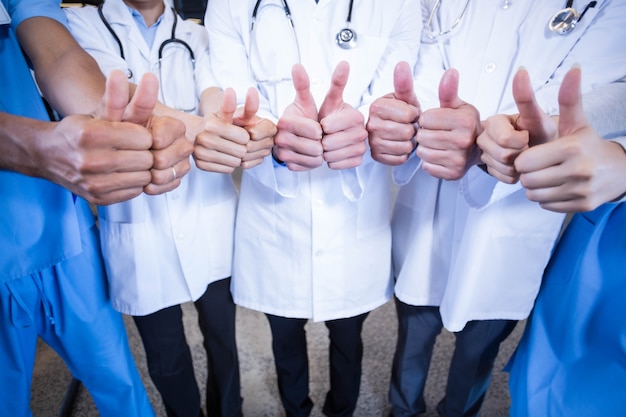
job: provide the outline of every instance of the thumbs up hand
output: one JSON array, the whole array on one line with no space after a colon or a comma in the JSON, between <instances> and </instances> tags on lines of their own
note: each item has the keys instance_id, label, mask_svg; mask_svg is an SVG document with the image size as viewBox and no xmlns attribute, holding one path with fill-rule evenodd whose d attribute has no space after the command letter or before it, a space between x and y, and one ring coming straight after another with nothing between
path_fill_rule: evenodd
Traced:
<instances>
[{"instance_id":1,"label":"thumbs up hand","mask_svg":"<svg viewBox=\"0 0 626 417\"><path fill-rule=\"evenodd\" d=\"M98 109L91 115L79 115L67 116L57 123L51 124L52 128L41 143L50 145L42 147L38 172L33 174L55 182L95 204L106 205L130 199L144 192L157 193L175 188L181 179L173 179L172 167L175 162L153 151L178 138L184 138L184 126L174 119L151 116L157 101L158 83L153 74L145 74L130 101L127 77L120 71L113 71L107 80L106 89ZM184 164L180 164L180 176L186 172Z\"/></svg>"},{"instance_id":2,"label":"thumbs up hand","mask_svg":"<svg viewBox=\"0 0 626 417\"><path fill-rule=\"evenodd\" d=\"M277 132L277 128L275 124L269 120L261 118L256 115L259 107L259 99L258 92L255 88L250 88L247 94L245 104L234 116L233 123L237 126L243 127L248 132L250 140L246 145L246 153L242 159L241 165L243 169L248 169L261 164L264 158L269 155L274 144L274 137Z\"/></svg>"},{"instance_id":3,"label":"thumbs up hand","mask_svg":"<svg viewBox=\"0 0 626 417\"><path fill-rule=\"evenodd\" d=\"M565 76L559 91L559 99L560 115L558 121L558 139L539 144L523 151L515 160L515 169L521 174L520 181L527 191L528 198L539 203L545 209L560 212L589 211L608 201L613 201L626 193L626 151L617 143L602 139L587 122L583 110L580 86L581 68L574 67Z\"/></svg>"},{"instance_id":4,"label":"thumbs up hand","mask_svg":"<svg viewBox=\"0 0 626 417\"><path fill-rule=\"evenodd\" d=\"M320 108L319 115L320 124L323 131L322 147L324 152L323 157L331 169L341 169L352 168L360 165L364 154L367 148L366 144L367 132L364 125L364 117L359 111L343 101L343 92L349 76L349 64L343 61L338 64L333 73L329 90Z\"/></svg>"},{"instance_id":5,"label":"thumbs up hand","mask_svg":"<svg viewBox=\"0 0 626 417\"><path fill-rule=\"evenodd\" d=\"M152 145L151 150L153 157L153 164L151 170L151 183L144 187L145 194L158 195L172 190L180 185L181 178L190 171L190 162L189 157L193 151L193 145L187 140L184 122L169 116L152 116L147 123L147 127L152 135ZM144 95L143 91L145 84L140 83L134 93L133 100L137 97L137 101L141 102ZM145 112L151 106L144 106L141 111ZM136 123L141 123L139 118Z\"/></svg>"},{"instance_id":6,"label":"thumbs up hand","mask_svg":"<svg viewBox=\"0 0 626 417\"><path fill-rule=\"evenodd\" d=\"M292 171L305 171L321 166L323 162L322 128L318 120L318 113L313 96L310 91L310 81L305 69L301 64L295 64L292 70L293 84L296 91L294 102L287 107L277 124L278 131L275 137L275 144L272 151L275 159L284 164Z\"/></svg>"},{"instance_id":7,"label":"thumbs up hand","mask_svg":"<svg viewBox=\"0 0 626 417\"><path fill-rule=\"evenodd\" d=\"M484 131L476 141L482 151L481 159L486 164L489 174L503 182L513 184L519 180L519 172L515 169L514 162L519 155L530 146L546 142L553 139L556 135L556 123L540 109L536 101L529 76L526 70L519 70L513 78L513 95L519 111L518 115L495 115L484 121Z\"/></svg>"},{"instance_id":8,"label":"thumbs up hand","mask_svg":"<svg viewBox=\"0 0 626 417\"><path fill-rule=\"evenodd\" d=\"M372 158L377 161L391 166L401 165L407 161L416 146L417 121L421 111L419 102L414 91L413 75L409 64L401 61L394 70L394 92L377 99L370 105L367 129Z\"/></svg>"},{"instance_id":9,"label":"thumbs up hand","mask_svg":"<svg viewBox=\"0 0 626 417\"><path fill-rule=\"evenodd\" d=\"M242 127L234 124L234 118L237 111L237 103L236 94L233 89L227 88L221 96L221 104L218 112L205 114L203 129L195 138L194 157L197 167L206 171L229 174L240 166L247 151L247 146L250 140L249 133ZM214 96L210 100L219 100L219 97Z\"/></svg>"},{"instance_id":10,"label":"thumbs up hand","mask_svg":"<svg viewBox=\"0 0 626 417\"><path fill-rule=\"evenodd\" d=\"M476 139L482 131L479 112L475 107L465 102L458 97L459 74L455 69L449 69L443 74L439 87L440 108L429 109L421 114L418 121L420 127L417 134L418 145L416 152L423 162L422 168L430 174L438 178L449 180L455 180L461 178L471 166L478 162L480 152L476 144Z\"/></svg>"}]
</instances>

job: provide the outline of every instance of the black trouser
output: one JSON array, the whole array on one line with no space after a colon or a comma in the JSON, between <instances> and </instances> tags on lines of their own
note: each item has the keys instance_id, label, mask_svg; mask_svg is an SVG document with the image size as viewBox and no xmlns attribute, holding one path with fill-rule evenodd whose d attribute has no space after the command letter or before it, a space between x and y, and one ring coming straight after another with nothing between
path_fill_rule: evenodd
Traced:
<instances>
[{"instance_id":1,"label":"black trouser","mask_svg":"<svg viewBox=\"0 0 626 417\"><path fill-rule=\"evenodd\" d=\"M287 417L304 417L310 414L313 404L309 396L309 380L307 346L305 329L306 319L286 318L267 314L272 334L272 345L278 380L278 388ZM361 337L361 330L368 313L354 317L324 322L329 331L330 344L329 349L330 375L330 389L326 396L323 412L328 416L352 416L356 407L360 386L363 345Z\"/></svg>"},{"instance_id":2,"label":"black trouser","mask_svg":"<svg viewBox=\"0 0 626 417\"><path fill-rule=\"evenodd\" d=\"M510 320L482 320L468 322L463 330L455 333L455 348L449 371L445 395L437 407L439 414L446 417L469 417L477 415L482 404L490 381L493 365L498 353L500 343L510 335L517 322ZM438 307L424 306L412 306L395 299L399 325L397 345L393 363L390 392L390 401L392 405L392 415L396 417L409 417L416 416L426 411L426 405L424 399L424 389L435 342L442 328L442 322Z\"/></svg>"},{"instance_id":3,"label":"black trouser","mask_svg":"<svg viewBox=\"0 0 626 417\"><path fill-rule=\"evenodd\" d=\"M190 350L185 338L181 306L175 305L146 316L137 316L133 317L145 348L150 376L161 395L168 417L197 417L201 415L201 405L200 396L194 372ZM230 277L210 284L204 294L194 303L198 314L198 323L204 339L204 346L207 356L207 388L206 395L208 417L235 416L242 416L242 400L240 392L240 379L237 348L235 336L235 308L230 291Z\"/></svg>"}]
</instances>

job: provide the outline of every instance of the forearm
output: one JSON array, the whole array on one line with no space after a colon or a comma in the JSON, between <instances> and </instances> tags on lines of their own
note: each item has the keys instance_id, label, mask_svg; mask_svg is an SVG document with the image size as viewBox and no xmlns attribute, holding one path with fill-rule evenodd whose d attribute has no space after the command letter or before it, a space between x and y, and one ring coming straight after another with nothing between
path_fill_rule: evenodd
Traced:
<instances>
[{"instance_id":1,"label":"forearm","mask_svg":"<svg viewBox=\"0 0 626 417\"><path fill-rule=\"evenodd\" d=\"M591 125L598 133L601 137L610 137L623 136L626 132L626 82L615 82L595 89L583 96L583 104L587 119Z\"/></svg>"},{"instance_id":2,"label":"forearm","mask_svg":"<svg viewBox=\"0 0 626 417\"><path fill-rule=\"evenodd\" d=\"M93 112L99 104L105 89L105 78L95 61L82 49L63 25L51 19L40 17L35 17L24 21L18 28L17 32L21 45L32 63L36 79L43 95L61 115L84 114Z\"/></svg>"},{"instance_id":3,"label":"forearm","mask_svg":"<svg viewBox=\"0 0 626 417\"><path fill-rule=\"evenodd\" d=\"M43 177L40 167L44 166L38 146L33 145L39 142L41 136L53 130L53 123L11 115L0 111L0 169L12 171L21 173L25 175Z\"/></svg>"}]
</instances>

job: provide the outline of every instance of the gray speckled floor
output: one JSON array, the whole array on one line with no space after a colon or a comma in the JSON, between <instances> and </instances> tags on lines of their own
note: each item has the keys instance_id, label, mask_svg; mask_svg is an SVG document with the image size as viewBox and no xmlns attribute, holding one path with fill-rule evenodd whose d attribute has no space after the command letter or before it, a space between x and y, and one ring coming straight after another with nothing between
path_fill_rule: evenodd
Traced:
<instances>
[{"instance_id":1,"label":"gray speckled floor","mask_svg":"<svg viewBox=\"0 0 626 417\"><path fill-rule=\"evenodd\" d=\"M269 327L263 314L239 308L238 315L238 340L240 355L244 412L247 417L283 416L276 387L273 361L270 349ZM365 347L361 393L355 417L380 417L387 416L389 409L387 397L391 360L395 344L396 321L393 303L389 302L373 312L365 322L364 331ZM45 345L40 344L34 372L31 407L35 417L54 417L58 415L71 376L58 356ZM321 416L321 407L328 385L327 352L327 333L323 323L308 323L311 396L316 405L312 417ZM520 337L523 327L521 322L509 339L503 344L497 361L492 383L482 411L482 417L503 417L508 415L509 400L506 373L501 371ZM429 410L425 417L436 416L434 409L441 396L446 380L448 364L452 350L454 337L445 331L439 336L426 390L427 402ZM199 332L196 326L195 312L191 305L185 305L185 319L187 323L188 336L196 365L198 381L204 386L205 359ZM165 416L158 395L147 374L142 346L131 320L126 320L131 343L141 373L158 416ZM80 387L74 406L72 415L78 417L99 416L89 395L84 388Z\"/></svg>"}]
</instances>

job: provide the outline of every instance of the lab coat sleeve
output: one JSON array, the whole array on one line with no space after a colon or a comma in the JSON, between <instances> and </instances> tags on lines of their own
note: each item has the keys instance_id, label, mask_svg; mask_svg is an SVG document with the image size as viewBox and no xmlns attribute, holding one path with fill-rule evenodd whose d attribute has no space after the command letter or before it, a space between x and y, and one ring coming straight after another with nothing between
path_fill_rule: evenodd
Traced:
<instances>
[{"instance_id":1,"label":"lab coat sleeve","mask_svg":"<svg viewBox=\"0 0 626 417\"><path fill-rule=\"evenodd\" d=\"M194 25L190 27L192 34L193 43L192 46L195 56L195 68L194 73L195 77L196 93L199 100L203 91L210 87L216 86L217 82L213 74L210 61L210 55L208 35L205 29L197 24L186 20L185 25Z\"/></svg>"},{"instance_id":2,"label":"lab coat sleeve","mask_svg":"<svg viewBox=\"0 0 626 417\"><path fill-rule=\"evenodd\" d=\"M406 0L401 6L397 21L390 35L389 44L367 92L362 99L363 104L360 109L367 121L369 114L369 107L372 102L383 95L393 92L393 75L396 65L402 61L406 61L414 71L418 62L418 57L421 52L419 40L421 36L423 25L422 7L420 3L412 0ZM368 164L376 163L371 157L371 153L369 149L362 165L356 169L355 173L350 175L344 174L342 178L345 193L350 190L355 196L359 190L362 195L362 189L353 188L357 182L353 178L358 179L358 184L362 187L361 177ZM397 181L396 176L403 178L408 177L407 183L421 165L421 161L417 158L412 158L401 167L395 167L392 172L394 180L400 184L405 182L401 179ZM398 175L399 170L402 174Z\"/></svg>"},{"instance_id":3,"label":"lab coat sleeve","mask_svg":"<svg viewBox=\"0 0 626 417\"><path fill-rule=\"evenodd\" d=\"M364 121L369 118L369 105L377 98L393 91L393 73L398 62L405 61L414 69L417 59L420 45L418 41L423 27L421 10L413 0L405 0L399 10L398 17L389 34L388 44L368 88L361 98L361 105L358 110L364 115ZM371 152L367 149L361 165L357 167L340 171L343 193L351 201L357 201L362 197L364 189L364 179L366 175L365 171L370 169L372 164L376 163L371 157Z\"/></svg>"},{"instance_id":4,"label":"lab coat sleeve","mask_svg":"<svg viewBox=\"0 0 626 417\"><path fill-rule=\"evenodd\" d=\"M389 40L385 51L368 89L362 97L361 104L367 106L366 111L374 100L383 95L393 92L393 76L394 70L398 62L406 61L413 69L417 61L420 45L419 41L423 26L422 21L421 8L417 6L415 0L405 0L399 12L397 22L393 25L389 36Z\"/></svg>"},{"instance_id":5,"label":"lab coat sleeve","mask_svg":"<svg viewBox=\"0 0 626 417\"><path fill-rule=\"evenodd\" d=\"M563 77L575 64L580 65L582 72L581 91L585 95L597 88L623 79L626 75L626 57L623 46L623 41L626 37L626 2L609 0L595 6L600 8L586 27L576 28L584 31L562 58L557 54L550 58L558 61L533 66L529 72L538 104L549 115L558 114L558 93ZM476 166L471 168L462 180L462 191L467 201L472 207L479 208L492 204L523 188L520 184L508 185L495 180ZM586 103L585 112L592 115L615 113L615 107L602 100L597 99ZM502 110L502 114L513 114L518 112L514 105ZM531 49L526 47L528 63L532 62ZM623 109L620 115L616 114L612 119L623 118Z\"/></svg>"}]
</instances>

